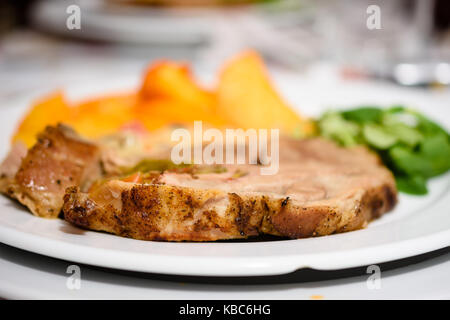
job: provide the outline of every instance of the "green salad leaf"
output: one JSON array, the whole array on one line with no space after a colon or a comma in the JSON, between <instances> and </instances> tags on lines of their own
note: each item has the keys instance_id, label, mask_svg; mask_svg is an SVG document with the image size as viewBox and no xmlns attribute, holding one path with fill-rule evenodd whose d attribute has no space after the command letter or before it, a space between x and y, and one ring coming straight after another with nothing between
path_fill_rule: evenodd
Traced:
<instances>
[{"instance_id":1,"label":"green salad leaf","mask_svg":"<svg viewBox=\"0 0 450 320\"><path fill-rule=\"evenodd\" d=\"M420 153L430 162L432 169L432 176L440 175L450 169L450 145L449 141L448 136L442 133L435 134L437 135L430 136L421 143L420 149Z\"/></svg>"},{"instance_id":2,"label":"green salad leaf","mask_svg":"<svg viewBox=\"0 0 450 320\"><path fill-rule=\"evenodd\" d=\"M342 112L342 116L347 120L348 120L360 123L371 122L379 122L381 118L383 113L381 109L374 107L358 107L360 108L344 111Z\"/></svg>"},{"instance_id":3,"label":"green salad leaf","mask_svg":"<svg viewBox=\"0 0 450 320\"><path fill-rule=\"evenodd\" d=\"M325 114L319 122L319 129L324 137L338 141L341 144L345 146L350 146L355 145L359 143L358 139L357 139L360 132L360 126L357 124L350 121L345 120L342 115L336 112L331 112Z\"/></svg>"},{"instance_id":4,"label":"green salad leaf","mask_svg":"<svg viewBox=\"0 0 450 320\"><path fill-rule=\"evenodd\" d=\"M405 144L409 147L413 148L421 142L424 138L421 132L417 129L409 126L403 123L398 123L394 125L385 125L386 130L397 138L397 141L401 142Z\"/></svg>"},{"instance_id":5,"label":"green salad leaf","mask_svg":"<svg viewBox=\"0 0 450 320\"><path fill-rule=\"evenodd\" d=\"M411 176L396 176L396 182L398 190L399 190L405 193L417 195L423 195L427 194L426 179L423 177L419 175L415 175Z\"/></svg>"},{"instance_id":6,"label":"green salad leaf","mask_svg":"<svg viewBox=\"0 0 450 320\"><path fill-rule=\"evenodd\" d=\"M371 146L375 148L382 149L387 149L397 143L398 139L395 135L390 132L383 126L371 123L363 124L363 136L366 142Z\"/></svg>"},{"instance_id":7,"label":"green salad leaf","mask_svg":"<svg viewBox=\"0 0 450 320\"><path fill-rule=\"evenodd\" d=\"M395 146L389 150L389 154L391 158L393 164L398 171L404 174L411 175L411 176L418 175L427 178L432 176L433 170L431 162L425 157L421 153L415 152L410 149L406 147L400 146Z\"/></svg>"},{"instance_id":8,"label":"green salad leaf","mask_svg":"<svg viewBox=\"0 0 450 320\"><path fill-rule=\"evenodd\" d=\"M426 183L429 178L442 174L450 170L450 137L445 129L419 112L398 105L385 109L373 106L365 106L343 111L330 111L321 116L317 122L320 135L333 140L344 146L352 146L358 144L366 145L377 153L394 174L399 190L406 193L420 195L427 193Z\"/></svg>"}]
</instances>

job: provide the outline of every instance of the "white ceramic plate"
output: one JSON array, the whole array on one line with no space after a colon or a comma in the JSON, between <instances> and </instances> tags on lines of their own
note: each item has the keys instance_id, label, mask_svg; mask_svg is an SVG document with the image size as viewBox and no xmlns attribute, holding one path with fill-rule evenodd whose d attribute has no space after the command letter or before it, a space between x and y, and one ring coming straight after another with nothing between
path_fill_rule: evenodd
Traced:
<instances>
[{"instance_id":1,"label":"white ceramic plate","mask_svg":"<svg viewBox=\"0 0 450 320\"><path fill-rule=\"evenodd\" d=\"M273 275L286 273L305 267L326 270L346 268L384 262L420 254L450 245L450 175L446 174L430 182L430 195L419 197L401 195L398 207L363 230L318 238L264 242L182 243L150 242L128 239L102 233L81 230L61 220L48 220L35 217L6 197L0 196L0 241L6 244L52 257L93 265L127 270L180 275L241 276ZM444 93L433 95L425 92L371 83L340 83L336 81L317 81L313 78L306 79L285 75L275 75L275 81L284 95L293 105L306 114L316 115L327 107L338 106L346 107L364 103L373 103L387 105L395 103L405 103L429 115L448 129L450 125L449 93ZM3 101L0 110L0 122L1 156L9 149L9 138L19 118L32 100L43 92L33 92L13 100ZM67 88L69 97L79 99L118 89L131 88L137 84L137 78L118 77L119 81L103 80Z\"/></svg>"}]
</instances>

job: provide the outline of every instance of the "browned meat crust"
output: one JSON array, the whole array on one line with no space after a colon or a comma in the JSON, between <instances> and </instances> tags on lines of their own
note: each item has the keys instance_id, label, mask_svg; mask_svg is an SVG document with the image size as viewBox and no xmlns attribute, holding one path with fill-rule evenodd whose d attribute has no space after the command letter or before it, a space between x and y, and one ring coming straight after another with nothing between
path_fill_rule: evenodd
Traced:
<instances>
[{"instance_id":1,"label":"browned meat crust","mask_svg":"<svg viewBox=\"0 0 450 320\"><path fill-rule=\"evenodd\" d=\"M11 157L7 157L2 168L3 172L1 187L0 191L17 200L29 208L34 215L47 218L55 218L59 215L63 202L63 197L66 187L76 185L82 188L94 179L98 178L100 174L99 149L94 145L79 138L73 130L63 125L59 125L56 127L48 126L45 131L38 135L37 143L29 150L24 158L18 158L20 165L11 161ZM14 176L10 173L17 170Z\"/></svg>"},{"instance_id":2,"label":"browned meat crust","mask_svg":"<svg viewBox=\"0 0 450 320\"><path fill-rule=\"evenodd\" d=\"M271 221L277 231L283 235L292 238L302 238L314 236L319 236L356 230L365 227L372 220L391 210L395 206L396 200L396 191L394 185L390 184L385 184L378 187L364 191L351 193L346 197L344 203L337 205L331 201L327 204L317 206L313 205L305 206L290 206L288 205L271 217Z\"/></svg>"},{"instance_id":3,"label":"browned meat crust","mask_svg":"<svg viewBox=\"0 0 450 320\"><path fill-rule=\"evenodd\" d=\"M261 202L256 199L245 201L236 195L216 190L195 190L187 188L161 185L133 185L129 183L111 182L106 185L96 200L107 199L106 206L100 206L85 194L79 193L76 187L69 189L64 198L65 202L63 209L66 220L88 229L105 231L127 237L146 240L198 241L243 238L249 235L257 235L261 220L263 209ZM120 190L118 198L114 200L114 193Z\"/></svg>"},{"instance_id":4,"label":"browned meat crust","mask_svg":"<svg viewBox=\"0 0 450 320\"><path fill-rule=\"evenodd\" d=\"M80 192L76 187L68 189L64 199L63 210L67 221L87 229L104 231L122 236L145 240L188 241L210 241L224 239L244 238L264 233L297 238L326 235L364 228L369 221L392 209L397 201L397 192L392 174L380 164L377 158L364 149L347 150L321 139L315 139L310 141L292 142L292 147L284 146L280 159L290 158L281 163L278 175L263 177L253 172L253 166L243 167L250 172L245 176L230 181L225 174L199 175L195 177L179 174L164 174L157 184L136 184L113 180L89 193Z\"/></svg>"},{"instance_id":5,"label":"browned meat crust","mask_svg":"<svg viewBox=\"0 0 450 320\"><path fill-rule=\"evenodd\" d=\"M286 236L292 238L301 238L326 235L355 230L362 228L371 220L392 208L395 203L396 190L387 184L371 190L349 194L344 205L338 206L331 200L318 205L312 204L303 206L293 204L285 199L278 199L262 195L246 196L215 190L201 190L189 188L161 185L133 185L129 183L111 182L101 191L112 194L98 196L109 201L105 206L96 204L99 198L93 199L75 187L68 189L63 209L66 220L84 228L112 233L122 236L145 240L190 241L211 241L215 240L244 238L264 233ZM122 193L116 193L116 205L111 198L118 189Z\"/></svg>"}]
</instances>

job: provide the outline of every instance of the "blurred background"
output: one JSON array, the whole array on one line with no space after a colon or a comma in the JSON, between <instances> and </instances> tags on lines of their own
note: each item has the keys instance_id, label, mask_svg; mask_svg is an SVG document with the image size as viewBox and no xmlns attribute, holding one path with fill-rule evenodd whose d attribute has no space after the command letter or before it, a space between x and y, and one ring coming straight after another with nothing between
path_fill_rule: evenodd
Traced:
<instances>
[{"instance_id":1,"label":"blurred background","mask_svg":"<svg viewBox=\"0 0 450 320\"><path fill-rule=\"evenodd\" d=\"M322 70L323 77L334 76L345 78L371 78L401 85L429 89L447 90L450 80L450 0L345 0L341 1L319 0L82 0L1 0L0 10L0 96L5 97L44 84L51 86L101 76L117 76L124 73L142 73L144 67L153 59L167 58L192 62L195 72L202 74L213 74L225 59L244 48L255 48L262 54L271 68L300 73ZM373 23L373 4L379 8L379 30ZM77 9L80 17L77 25Z\"/></svg>"}]
</instances>

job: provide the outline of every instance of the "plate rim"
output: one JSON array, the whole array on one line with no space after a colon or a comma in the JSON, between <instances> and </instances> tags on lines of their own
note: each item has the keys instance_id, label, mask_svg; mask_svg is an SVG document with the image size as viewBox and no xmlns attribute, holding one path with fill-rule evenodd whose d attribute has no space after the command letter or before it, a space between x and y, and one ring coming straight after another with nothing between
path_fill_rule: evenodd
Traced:
<instances>
[{"instance_id":1,"label":"plate rim","mask_svg":"<svg viewBox=\"0 0 450 320\"><path fill-rule=\"evenodd\" d=\"M184 256L163 256L164 262L153 263L150 267L148 261L149 257L142 253L130 253L119 251L127 256L117 260L118 252L104 248L90 247L62 241L57 241L40 236L19 231L15 231L0 225L0 242L27 251L62 260L94 266L120 270L173 275L198 276L265 276L287 274L303 268L310 268L318 270L334 270L365 266L380 263L406 258L441 249L450 246L450 229L436 233L411 239L396 242L329 253L310 254L294 256L282 256L276 258L276 262L264 257L234 257L233 262L239 260L239 264L231 267L226 263L229 257L198 257L194 259ZM178 264L184 265L181 273L179 267L170 267ZM65 247L60 250L54 251L55 245ZM350 259L354 255L359 255L359 260ZM24 233L27 237L19 237L17 233ZM29 237L38 241L25 240ZM74 255L78 257L75 262L73 259ZM323 264L323 260L327 260L328 264ZM85 254L87 248L91 253ZM381 256L376 253L384 252ZM328 262L333 259L332 265ZM202 263L201 269L197 266ZM215 270L209 272L204 270Z\"/></svg>"}]
</instances>

